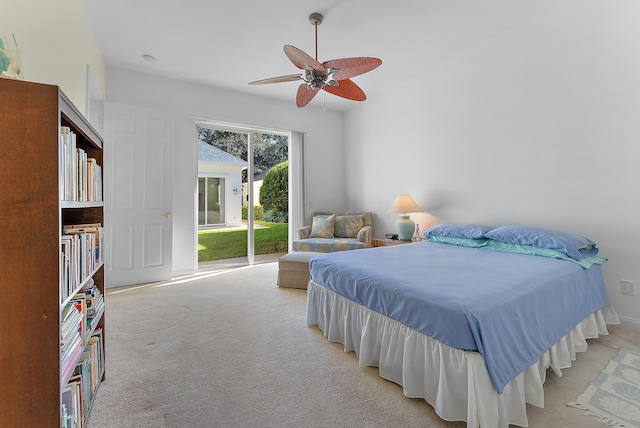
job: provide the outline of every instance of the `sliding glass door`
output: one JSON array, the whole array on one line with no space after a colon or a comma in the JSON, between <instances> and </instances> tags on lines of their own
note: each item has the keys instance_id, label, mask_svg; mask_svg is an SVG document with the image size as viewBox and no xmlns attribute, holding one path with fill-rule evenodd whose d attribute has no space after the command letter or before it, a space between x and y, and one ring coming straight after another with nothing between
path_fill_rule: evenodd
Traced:
<instances>
[{"instance_id":1,"label":"sliding glass door","mask_svg":"<svg viewBox=\"0 0 640 428\"><path fill-rule=\"evenodd\" d=\"M198 178L198 226L220 226L225 225L225 206L226 202L225 193L225 178L215 177L208 177L204 176Z\"/></svg>"},{"instance_id":2,"label":"sliding glass door","mask_svg":"<svg viewBox=\"0 0 640 428\"><path fill-rule=\"evenodd\" d=\"M288 135L246 130L229 129L208 124L198 124L196 128L198 139L198 259L200 263L231 259L235 262L252 264L257 261L268 261L276 259L288 250L288 209L289 203L288 180Z\"/></svg>"}]
</instances>

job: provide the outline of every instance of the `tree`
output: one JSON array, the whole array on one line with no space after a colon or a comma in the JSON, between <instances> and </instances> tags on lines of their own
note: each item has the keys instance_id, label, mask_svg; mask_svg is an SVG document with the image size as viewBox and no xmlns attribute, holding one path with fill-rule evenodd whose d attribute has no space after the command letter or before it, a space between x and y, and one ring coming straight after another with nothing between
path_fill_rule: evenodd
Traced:
<instances>
[{"instance_id":1,"label":"tree","mask_svg":"<svg viewBox=\"0 0 640 428\"><path fill-rule=\"evenodd\" d=\"M232 132L214 130L214 129L198 127L198 137L200 141L207 143L226 152L243 160L247 161L247 147L248 143L247 134Z\"/></svg>"},{"instance_id":2,"label":"tree","mask_svg":"<svg viewBox=\"0 0 640 428\"><path fill-rule=\"evenodd\" d=\"M260 204L267 210L271 210L277 212L288 213L288 160L271 168L266 174L260 189L259 200Z\"/></svg>"},{"instance_id":3,"label":"tree","mask_svg":"<svg viewBox=\"0 0 640 428\"><path fill-rule=\"evenodd\" d=\"M254 174L259 174L267 171L276 165L280 164L288 159L288 140L286 136L265 134L255 134L254 143Z\"/></svg>"},{"instance_id":4,"label":"tree","mask_svg":"<svg viewBox=\"0 0 640 428\"><path fill-rule=\"evenodd\" d=\"M281 135L255 133L253 143L254 171L254 176L267 171L272 167L288 159L288 137ZM207 143L243 160L248 161L247 153L248 139L247 134L243 133L223 131L207 128L198 127L198 137L200 141ZM246 171L243 171L242 181L247 182Z\"/></svg>"}]
</instances>

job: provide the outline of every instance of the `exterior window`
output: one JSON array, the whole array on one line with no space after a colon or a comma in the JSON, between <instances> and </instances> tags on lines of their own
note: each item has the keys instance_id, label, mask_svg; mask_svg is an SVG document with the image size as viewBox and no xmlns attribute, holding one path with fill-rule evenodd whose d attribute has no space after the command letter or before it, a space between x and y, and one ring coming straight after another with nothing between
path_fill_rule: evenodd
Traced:
<instances>
[{"instance_id":1,"label":"exterior window","mask_svg":"<svg viewBox=\"0 0 640 428\"><path fill-rule=\"evenodd\" d=\"M198 226L223 225L226 223L225 216L225 179L216 177L199 177L198 182Z\"/></svg>"}]
</instances>

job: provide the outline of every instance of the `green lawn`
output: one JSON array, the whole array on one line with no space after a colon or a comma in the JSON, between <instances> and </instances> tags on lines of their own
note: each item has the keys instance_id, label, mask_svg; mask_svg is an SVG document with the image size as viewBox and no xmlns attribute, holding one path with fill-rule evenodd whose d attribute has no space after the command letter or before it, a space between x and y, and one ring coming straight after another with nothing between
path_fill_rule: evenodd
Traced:
<instances>
[{"instance_id":1,"label":"green lawn","mask_svg":"<svg viewBox=\"0 0 640 428\"><path fill-rule=\"evenodd\" d=\"M198 262L224 259L228 258L247 257L247 230L222 230L207 230L198 232ZM254 229L255 255L283 252L286 252L288 248L288 224L284 223L273 223L258 221L254 223L267 227Z\"/></svg>"}]
</instances>

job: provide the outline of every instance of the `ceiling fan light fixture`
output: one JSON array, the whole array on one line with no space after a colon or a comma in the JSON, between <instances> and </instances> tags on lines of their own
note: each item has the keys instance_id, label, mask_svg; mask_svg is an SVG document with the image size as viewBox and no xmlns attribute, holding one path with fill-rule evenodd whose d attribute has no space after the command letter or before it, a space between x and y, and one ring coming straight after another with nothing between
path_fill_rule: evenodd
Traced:
<instances>
[{"instance_id":1,"label":"ceiling fan light fixture","mask_svg":"<svg viewBox=\"0 0 640 428\"><path fill-rule=\"evenodd\" d=\"M335 87L339 86L339 82L334 78L333 73L330 72L326 77L325 80L325 85Z\"/></svg>"}]
</instances>

